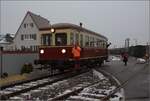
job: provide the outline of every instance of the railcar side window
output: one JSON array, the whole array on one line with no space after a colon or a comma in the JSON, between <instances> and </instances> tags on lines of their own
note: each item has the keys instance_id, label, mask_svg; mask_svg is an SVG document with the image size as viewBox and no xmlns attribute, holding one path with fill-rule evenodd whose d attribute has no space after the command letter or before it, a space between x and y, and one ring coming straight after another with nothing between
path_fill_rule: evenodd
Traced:
<instances>
[{"instance_id":1,"label":"railcar side window","mask_svg":"<svg viewBox=\"0 0 150 101\"><path fill-rule=\"evenodd\" d=\"M93 47L94 45L94 37L90 37L90 46Z\"/></svg>"},{"instance_id":2,"label":"railcar side window","mask_svg":"<svg viewBox=\"0 0 150 101\"><path fill-rule=\"evenodd\" d=\"M96 47L99 47L99 39L96 39Z\"/></svg>"},{"instance_id":3,"label":"railcar side window","mask_svg":"<svg viewBox=\"0 0 150 101\"><path fill-rule=\"evenodd\" d=\"M79 34L77 32L75 35L75 43L79 43Z\"/></svg>"},{"instance_id":4,"label":"railcar side window","mask_svg":"<svg viewBox=\"0 0 150 101\"><path fill-rule=\"evenodd\" d=\"M70 45L73 45L74 44L74 40L73 33L70 33Z\"/></svg>"},{"instance_id":5,"label":"railcar side window","mask_svg":"<svg viewBox=\"0 0 150 101\"><path fill-rule=\"evenodd\" d=\"M102 49L103 47L103 41L101 41L100 46Z\"/></svg>"},{"instance_id":6,"label":"railcar side window","mask_svg":"<svg viewBox=\"0 0 150 101\"><path fill-rule=\"evenodd\" d=\"M55 45L58 46L62 46L67 45L67 34L65 33L56 33L55 36Z\"/></svg>"},{"instance_id":7,"label":"railcar side window","mask_svg":"<svg viewBox=\"0 0 150 101\"><path fill-rule=\"evenodd\" d=\"M52 35L50 34L43 34L41 37L41 44L44 45L51 45L52 43Z\"/></svg>"},{"instance_id":8,"label":"railcar side window","mask_svg":"<svg viewBox=\"0 0 150 101\"><path fill-rule=\"evenodd\" d=\"M102 42L99 38L98 45L98 47L102 48Z\"/></svg>"},{"instance_id":9,"label":"railcar side window","mask_svg":"<svg viewBox=\"0 0 150 101\"><path fill-rule=\"evenodd\" d=\"M83 44L83 36L84 35L80 34L80 45L82 48Z\"/></svg>"},{"instance_id":10,"label":"railcar side window","mask_svg":"<svg viewBox=\"0 0 150 101\"><path fill-rule=\"evenodd\" d=\"M85 36L85 46L89 46L89 36Z\"/></svg>"},{"instance_id":11,"label":"railcar side window","mask_svg":"<svg viewBox=\"0 0 150 101\"><path fill-rule=\"evenodd\" d=\"M104 48L106 47L105 41L102 41L101 43L101 47Z\"/></svg>"},{"instance_id":12,"label":"railcar side window","mask_svg":"<svg viewBox=\"0 0 150 101\"><path fill-rule=\"evenodd\" d=\"M107 45L105 41L104 40L103 47L104 48L106 48L106 44Z\"/></svg>"},{"instance_id":13,"label":"railcar side window","mask_svg":"<svg viewBox=\"0 0 150 101\"><path fill-rule=\"evenodd\" d=\"M97 41L95 37L94 38L94 47L97 47Z\"/></svg>"}]
</instances>

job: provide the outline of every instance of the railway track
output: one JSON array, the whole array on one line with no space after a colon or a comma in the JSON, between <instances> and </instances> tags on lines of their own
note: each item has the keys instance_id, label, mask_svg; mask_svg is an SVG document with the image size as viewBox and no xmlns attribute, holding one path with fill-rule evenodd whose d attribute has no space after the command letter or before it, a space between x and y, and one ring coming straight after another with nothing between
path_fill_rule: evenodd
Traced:
<instances>
[{"instance_id":1,"label":"railway track","mask_svg":"<svg viewBox=\"0 0 150 101\"><path fill-rule=\"evenodd\" d=\"M88 69L84 70L79 71L81 72L66 72L58 74L51 75L44 77L41 78L43 79L40 78L29 80L22 82L11 85L3 88L0 93L1 97L0 96L1 100L7 100L11 97L13 97L19 95L23 93L30 92L28 91L35 90L35 92L37 88L43 87L47 85L49 85L56 82L72 77L74 77L75 76L86 72L90 70Z\"/></svg>"},{"instance_id":2,"label":"railway track","mask_svg":"<svg viewBox=\"0 0 150 101\"><path fill-rule=\"evenodd\" d=\"M108 101L105 99L116 87L116 83L111 83L108 78L107 78L102 74L96 70L93 70L93 74L97 77L98 75L98 78L96 78L100 80L94 80L96 81L88 83L84 83L84 82L79 84L75 86L70 90L68 90L60 95L57 96L53 98L49 98L48 101L64 100L71 101ZM109 99L117 99L114 101L124 101L124 97L120 92L120 90L117 91L117 92L112 95L111 95Z\"/></svg>"},{"instance_id":3,"label":"railway track","mask_svg":"<svg viewBox=\"0 0 150 101\"><path fill-rule=\"evenodd\" d=\"M19 85L30 82L40 80L47 78L52 77L63 74L63 73L67 73L68 71L67 72L55 73L51 73L47 75L42 76L34 78L30 78L32 79L28 78L27 80L18 81L10 83L6 85L2 85L1 88L1 90L11 87L18 85Z\"/></svg>"},{"instance_id":4,"label":"railway track","mask_svg":"<svg viewBox=\"0 0 150 101\"><path fill-rule=\"evenodd\" d=\"M76 73L70 73L73 75L71 76L62 77L54 81L48 82L48 79L43 79L45 80L45 84L42 83L41 85L35 85L38 83L32 82L23 84L25 88L26 87L29 87L25 85L30 85L33 87L26 88L23 90L16 89L17 92L12 93L12 95L7 94L3 95L3 99L5 97L6 100L6 96L8 100L46 100L50 101L61 100L79 100L77 101L83 100L81 101L88 100L92 100L90 101L96 100L100 101L101 100L103 101L103 98L116 88L117 85L114 83L110 82L110 80L102 74L96 70L95 69L91 69L89 70L83 71ZM111 96L110 99L117 97L117 99L121 98L122 100L123 96L119 93L117 92ZM19 88L23 86L17 85L16 88ZM44 81L39 81L40 83ZM15 90L14 87L13 90ZM66 74L69 75L71 74Z\"/></svg>"}]
</instances>

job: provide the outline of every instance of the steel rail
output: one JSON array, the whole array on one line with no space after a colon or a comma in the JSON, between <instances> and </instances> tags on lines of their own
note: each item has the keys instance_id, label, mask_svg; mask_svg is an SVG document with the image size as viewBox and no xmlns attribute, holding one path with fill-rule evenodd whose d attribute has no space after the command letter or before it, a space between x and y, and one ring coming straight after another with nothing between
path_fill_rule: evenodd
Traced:
<instances>
[{"instance_id":1,"label":"steel rail","mask_svg":"<svg viewBox=\"0 0 150 101\"><path fill-rule=\"evenodd\" d=\"M84 89L91 86L99 83L101 81L96 81L98 82L95 82L84 87L79 88L72 91L59 96L57 96L53 98L48 99L48 101L52 101L63 100L67 98L72 95L76 95L74 94L78 93Z\"/></svg>"},{"instance_id":2,"label":"steel rail","mask_svg":"<svg viewBox=\"0 0 150 101\"><path fill-rule=\"evenodd\" d=\"M1 95L0 99L3 100L8 100L9 98L10 97L18 95L22 93L24 93L31 90L36 89L40 87L41 87L52 84L53 83L64 80L65 79L66 79L79 75L83 73L85 73L89 71L89 69L84 69L86 70L82 70L78 72L74 72L66 73L62 75L59 75L59 78L55 78L54 80L50 81L40 84L38 84L38 85L27 88L17 91L13 92L9 94L7 94Z\"/></svg>"},{"instance_id":3,"label":"steel rail","mask_svg":"<svg viewBox=\"0 0 150 101\"><path fill-rule=\"evenodd\" d=\"M65 72L58 73L52 74L54 73L50 74L40 77L38 77L30 79L19 81L5 85L3 85L1 86L1 90L5 89L9 87L14 87L12 86L20 85L25 83L29 83L29 82L41 80L47 78L59 75L63 74L68 72L69 71Z\"/></svg>"}]
</instances>

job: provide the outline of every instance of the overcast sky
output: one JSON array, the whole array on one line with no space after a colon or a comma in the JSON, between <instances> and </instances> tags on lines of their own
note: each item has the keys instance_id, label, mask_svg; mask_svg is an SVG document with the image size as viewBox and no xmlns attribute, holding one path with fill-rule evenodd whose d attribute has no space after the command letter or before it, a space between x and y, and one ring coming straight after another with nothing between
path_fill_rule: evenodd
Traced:
<instances>
[{"instance_id":1,"label":"overcast sky","mask_svg":"<svg viewBox=\"0 0 150 101\"><path fill-rule=\"evenodd\" d=\"M48 19L51 23L51 24L58 23L66 22L67 23L79 24L79 22L82 22L84 27L91 30L99 33L107 37L108 37L109 41L112 42L112 47L116 46L119 47L123 47L124 45L124 41L126 38L130 38L130 45L135 45L135 41L136 39L138 44L146 44L150 38L150 15L149 10L150 6L148 0L144 1L140 0L138 1L69 1L46 1L42 2L38 1L6 1L1 1L1 6L0 4L1 9L0 14L1 12L1 30L0 30L2 34L10 33L14 33L15 34L21 23L27 11L30 11L34 13L42 16Z\"/></svg>"}]
</instances>

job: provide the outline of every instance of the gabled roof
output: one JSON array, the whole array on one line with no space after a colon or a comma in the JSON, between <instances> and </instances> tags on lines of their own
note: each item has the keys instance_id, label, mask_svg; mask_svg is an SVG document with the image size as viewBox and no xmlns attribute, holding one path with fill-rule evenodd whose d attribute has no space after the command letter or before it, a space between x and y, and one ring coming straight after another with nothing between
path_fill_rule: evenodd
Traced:
<instances>
[{"instance_id":1,"label":"gabled roof","mask_svg":"<svg viewBox=\"0 0 150 101\"><path fill-rule=\"evenodd\" d=\"M15 35L15 37L16 37L19 30L21 26L28 14L29 14L36 25L38 29L45 28L46 27L50 27L49 21L45 18L40 16L41 15L37 15L29 11L28 11L25 16L17 31ZM14 37L14 39L15 39L15 38Z\"/></svg>"},{"instance_id":2,"label":"gabled roof","mask_svg":"<svg viewBox=\"0 0 150 101\"><path fill-rule=\"evenodd\" d=\"M29 14L35 23L38 28L38 29L48 27L50 26L49 22L46 18L42 17L39 15L37 15L29 11L27 13Z\"/></svg>"},{"instance_id":3,"label":"gabled roof","mask_svg":"<svg viewBox=\"0 0 150 101\"><path fill-rule=\"evenodd\" d=\"M74 24L68 23L58 23L54 24L50 27L45 28L47 27L39 29L42 30L48 30L52 28L57 29L70 28L75 29L79 31L82 31L96 35L105 39L108 40L107 37L104 36L100 34L85 28L79 26Z\"/></svg>"}]
</instances>

